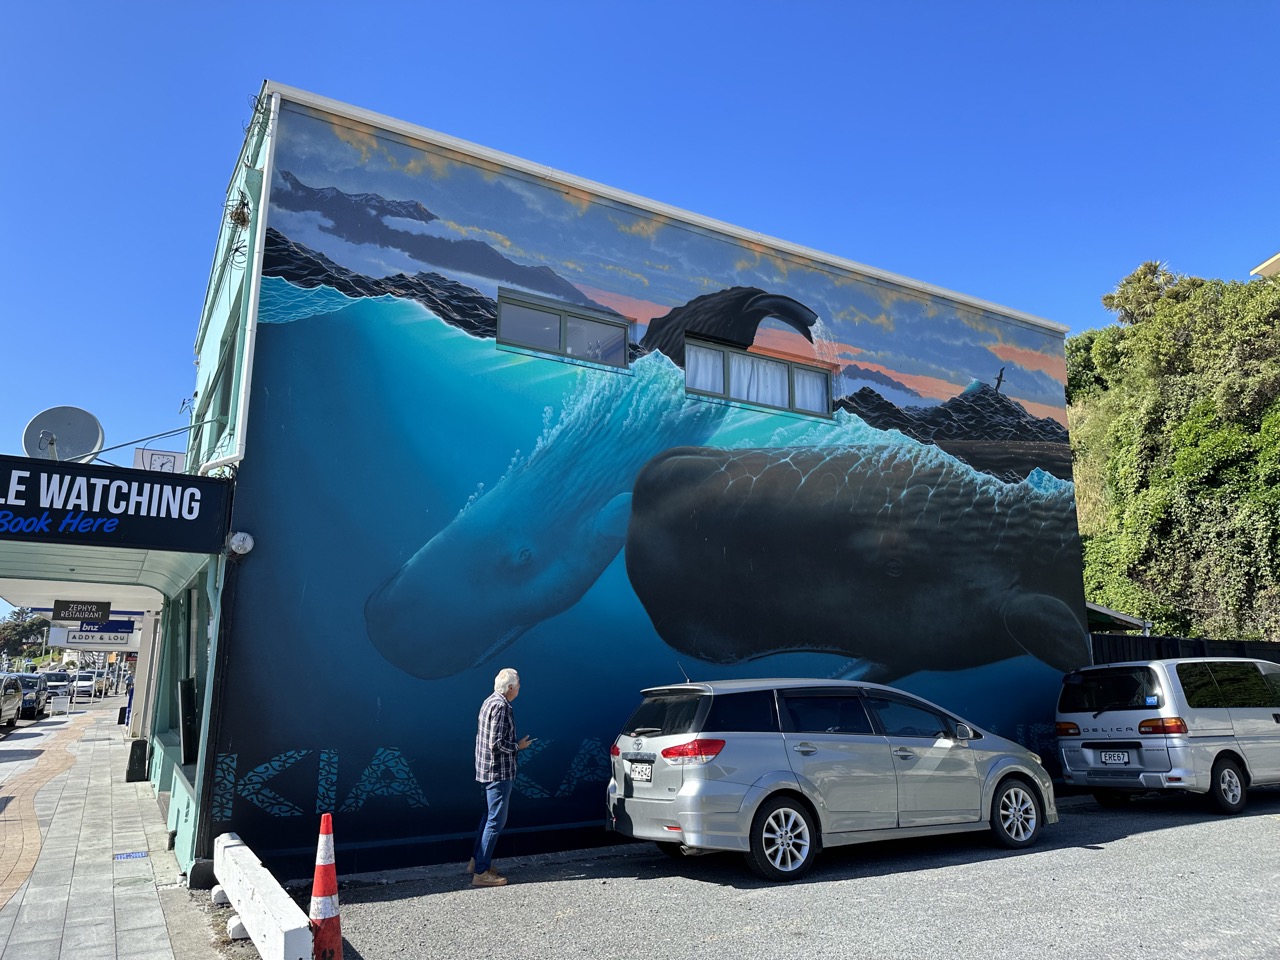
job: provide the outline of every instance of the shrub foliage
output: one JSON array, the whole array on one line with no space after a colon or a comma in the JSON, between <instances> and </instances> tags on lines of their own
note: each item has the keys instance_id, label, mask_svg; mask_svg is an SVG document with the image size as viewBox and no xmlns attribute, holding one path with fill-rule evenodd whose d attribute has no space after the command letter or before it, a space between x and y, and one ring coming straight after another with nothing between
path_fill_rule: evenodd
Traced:
<instances>
[{"instance_id":1,"label":"shrub foliage","mask_svg":"<svg viewBox=\"0 0 1280 960\"><path fill-rule=\"evenodd\" d=\"M1280 278L1261 278L1245 283L1179 276L1150 261L1123 280L1102 302L1117 314L1117 324L1067 340L1067 395L1085 566L1085 590L1088 600L1152 621L1156 632L1194 637L1280 640Z\"/></svg>"}]
</instances>

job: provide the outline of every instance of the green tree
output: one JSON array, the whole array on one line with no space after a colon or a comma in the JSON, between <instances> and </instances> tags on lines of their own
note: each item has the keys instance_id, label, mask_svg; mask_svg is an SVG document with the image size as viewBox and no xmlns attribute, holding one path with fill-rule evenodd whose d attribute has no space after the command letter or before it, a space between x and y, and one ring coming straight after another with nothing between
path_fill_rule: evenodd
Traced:
<instances>
[{"instance_id":1,"label":"green tree","mask_svg":"<svg viewBox=\"0 0 1280 960\"><path fill-rule=\"evenodd\" d=\"M28 653L30 647L38 647L43 641L45 628L49 625L45 618L33 614L30 609L19 607L13 609L0 623L0 653L13 657L20 656Z\"/></svg>"},{"instance_id":2,"label":"green tree","mask_svg":"<svg viewBox=\"0 0 1280 960\"><path fill-rule=\"evenodd\" d=\"M1280 280L1261 278L1246 284L1179 276L1150 261L1126 278L1102 302L1117 313L1120 324L1068 340L1069 407L1081 532L1084 545L1086 595L1090 600L1152 620L1162 632L1227 639L1280 639Z\"/></svg>"}]
</instances>

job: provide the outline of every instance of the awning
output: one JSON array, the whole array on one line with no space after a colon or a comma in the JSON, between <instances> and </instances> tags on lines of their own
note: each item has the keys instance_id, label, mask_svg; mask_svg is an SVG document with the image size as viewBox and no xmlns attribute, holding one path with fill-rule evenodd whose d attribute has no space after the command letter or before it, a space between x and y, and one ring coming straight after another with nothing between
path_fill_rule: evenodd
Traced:
<instances>
[{"instance_id":1,"label":"awning","mask_svg":"<svg viewBox=\"0 0 1280 960\"><path fill-rule=\"evenodd\" d=\"M1151 624L1147 621L1121 613L1115 610L1092 603L1086 603L1088 627L1090 633L1101 633L1141 631L1143 635L1149 635Z\"/></svg>"}]
</instances>

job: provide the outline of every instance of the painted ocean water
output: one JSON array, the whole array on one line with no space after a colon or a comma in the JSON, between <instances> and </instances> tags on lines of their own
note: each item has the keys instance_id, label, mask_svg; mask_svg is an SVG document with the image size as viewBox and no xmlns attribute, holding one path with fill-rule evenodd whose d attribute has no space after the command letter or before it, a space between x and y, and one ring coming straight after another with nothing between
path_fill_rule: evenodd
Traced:
<instances>
[{"instance_id":1,"label":"painted ocean water","mask_svg":"<svg viewBox=\"0 0 1280 960\"><path fill-rule=\"evenodd\" d=\"M576 443L566 458L584 476L636 466L608 444L627 427L659 448L687 444L729 448L864 445L903 450L924 461L948 455L842 412L827 421L686 397L682 372L659 353L642 358L626 374L512 351L448 325L418 303L390 297L352 299L324 285L308 290L269 276L262 283L248 447L235 502L236 525L255 534L257 570L248 563L235 585L252 622L236 625L237 637L270 630L282 662L265 665L234 657L231 698L245 710L269 696L299 720L262 731L251 753L264 759L291 751L329 751L334 760L338 799L351 794L378 749L397 751L431 809L423 836L463 835L474 828L469 782L475 710L499 667L516 666L524 682L516 713L521 731L540 737L519 781L528 826L599 822L608 744L637 701L640 688L682 679L742 676L858 676L858 662L826 654L781 654L729 667L682 659L656 635L630 584L619 552L568 607L529 626L489 661L428 679L388 662L369 639L365 620L365 601L427 543L487 499L503 495L502 484L554 444ZM917 673L898 683L992 730L1044 748L1060 673L1027 657L957 673ZM435 649L459 642L426 605L400 631L401 648L429 662ZM1071 497L1070 485L1039 472L1017 485L975 473L975 481L1005 500ZM395 772L352 816L370 816L361 834L377 837L376 814L407 809ZM281 793L316 794L315 773L301 760L278 777ZM473 547L467 575L478 593L486 573L501 577L500 556L477 556ZM576 500L571 486L525 506L569 511ZM626 488L627 475L607 479ZM223 742L223 752L248 748Z\"/></svg>"}]
</instances>

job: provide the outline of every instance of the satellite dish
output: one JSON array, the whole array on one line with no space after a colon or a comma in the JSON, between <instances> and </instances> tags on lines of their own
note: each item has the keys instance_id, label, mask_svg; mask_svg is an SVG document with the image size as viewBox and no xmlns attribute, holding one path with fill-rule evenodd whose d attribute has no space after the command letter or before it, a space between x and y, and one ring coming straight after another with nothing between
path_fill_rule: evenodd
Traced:
<instances>
[{"instance_id":1,"label":"satellite dish","mask_svg":"<svg viewBox=\"0 0 1280 960\"><path fill-rule=\"evenodd\" d=\"M23 436L23 449L29 457L42 459L90 462L102 448L104 439L103 427L95 416L82 408L71 406L56 406L37 414L26 427Z\"/></svg>"}]
</instances>

